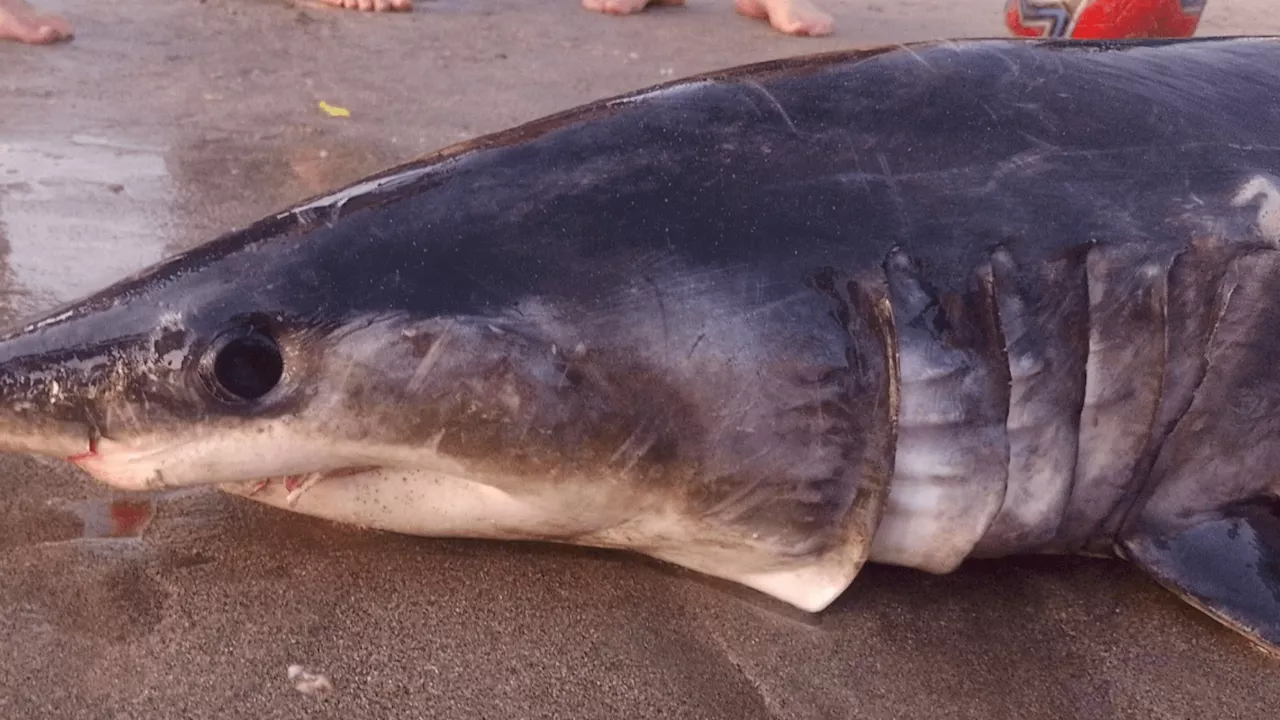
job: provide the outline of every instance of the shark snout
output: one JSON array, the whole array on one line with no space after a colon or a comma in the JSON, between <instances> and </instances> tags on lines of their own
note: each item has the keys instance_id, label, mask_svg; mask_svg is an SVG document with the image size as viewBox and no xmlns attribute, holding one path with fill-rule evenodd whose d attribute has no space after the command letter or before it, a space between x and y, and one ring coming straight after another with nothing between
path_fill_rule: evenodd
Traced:
<instances>
[{"instance_id":1,"label":"shark snout","mask_svg":"<svg viewBox=\"0 0 1280 720\"><path fill-rule=\"evenodd\" d=\"M0 451L80 460L93 452L106 427L114 400L130 393L143 343L139 338L127 338L83 343L74 333L50 331L37 327L0 339Z\"/></svg>"},{"instance_id":2,"label":"shark snout","mask_svg":"<svg viewBox=\"0 0 1280 720\"><path fill-rule=\"evenodd\" d=\"M12 381L4 368L0 368L0 452L12 452L55 457L72 458L91 451L95 433L90 410L77 401L56 399L59 393L65 392L58 381L30 381L23 383Z\"/></svg>"}]
</instances>

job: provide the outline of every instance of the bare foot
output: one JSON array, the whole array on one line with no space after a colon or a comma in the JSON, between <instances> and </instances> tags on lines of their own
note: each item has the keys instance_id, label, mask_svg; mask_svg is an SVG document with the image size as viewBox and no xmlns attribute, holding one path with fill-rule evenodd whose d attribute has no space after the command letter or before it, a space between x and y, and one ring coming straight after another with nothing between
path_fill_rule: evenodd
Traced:
<instances>
[{"instance_id":1,"label":"bare foot","mask_svg":"<svg viewBox=\"0 0 1280 720\"><path fill-rule=\"evenodd\" d=\"M809 0L736 0L736 7L739 14L758 19L767 19L774 28L786 34L801 36L817 36L828 35L832 30L833 20L831 16L820 10Z\"/></svg>"},{"instance_id":2,"label":"bare foot","mask_svg":"<svg viewBox=\"0 0 1280 720\"><path fill-rule=\"evenodd\" d=\"M584 9L615 15L623 15L636 13L651 5L684 5L686 0L582 0L582 5Z\"/></svg>"},{"instance_id":3,"label":"bare foot","mask_svg":"<svg viewBox=\"0 0 1280 720\"><path fill-rule=\"evenodd\" d=\"M42 15L23 0L0 0L0 39L7 39L29 44L49 44L68 39L74 35L69 23L61 17L53 15Z\"/></svg>"},{"instance_id":4,"label":"bare foot","mask_svg":"<svg viewBox=\"0 0 1280 720\"><path fill-rule=\"evenodd\" d=\"M345 9L369 12L406 12L412 10L412 0L314 0L320 4Z\"/></svg>"}]
</instances>

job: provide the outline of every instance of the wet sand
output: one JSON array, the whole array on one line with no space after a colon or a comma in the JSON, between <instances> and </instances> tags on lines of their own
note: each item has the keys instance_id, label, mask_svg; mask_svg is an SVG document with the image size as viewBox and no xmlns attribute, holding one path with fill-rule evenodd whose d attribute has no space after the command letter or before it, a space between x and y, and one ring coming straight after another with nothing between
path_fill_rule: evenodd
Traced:
<instances>
[{"instance_id":1,"label":"wet sand","mask_svg":"<svg viewBox=\"0 0 1280 720\"><path fill-rule=\"evenodd\" d=\"M751 596L629 555L543 546L424 540L357 531L204 491L145 498L114 495L64 464L9 457L0 462L0 715L7 718L724 718L1269 718L1280 705L1280 665L1121 563L1062 558L975 563L948 577L871 566L827 614L807 619ZM721 66L833 48L944 37L1003 35L997 0L825 1L837 18L837 34L821 40L784 38L710 0L618 19L581 12L573 0L426 0L415 14L378 17L314 10L267 0L202 0L198 2L43 0L42 9L63 12L77 27L76 41L53 49L0 44L0 316L9 321L71 298L159 258L302 198L435 148L610 94ZM1200 34L1280 33L1280 19L1264 0L1211 0ZM292 663L327 675L335 689L324 697L301 695L285 675ZM330 118L316 106L322 101L351 110L350 118Z\"/></svg>"}]
</instances>

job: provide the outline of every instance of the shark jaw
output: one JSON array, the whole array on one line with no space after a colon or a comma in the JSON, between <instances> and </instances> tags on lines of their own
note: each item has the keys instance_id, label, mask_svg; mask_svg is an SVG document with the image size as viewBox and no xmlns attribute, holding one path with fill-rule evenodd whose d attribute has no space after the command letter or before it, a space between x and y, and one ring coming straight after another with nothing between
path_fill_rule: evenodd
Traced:
<instances>
[{"instance_id":1,"label":"shark jaw","mask_svg":"<svg viewBox=\"0 0 1280 720\"><path fill-rule=\"evenodd\" d=\"M764 549L732 542L670 503L647 503L614 483L589 481L532 485L543 490L524 493L470 477L437 470L370 468L220 484L219 490L271 506L347 525L420 537L547 542L635 552L751 589L808 612L821 612L847 588L862 565L837 552L802 558L780 558Z\"/></svg>"}]
</instances>

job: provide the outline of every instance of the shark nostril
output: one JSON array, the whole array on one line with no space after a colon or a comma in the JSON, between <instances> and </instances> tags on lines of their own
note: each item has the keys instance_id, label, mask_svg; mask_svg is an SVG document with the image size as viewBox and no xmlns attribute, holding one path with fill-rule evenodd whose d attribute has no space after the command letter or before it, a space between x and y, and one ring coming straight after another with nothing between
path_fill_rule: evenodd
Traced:
<instances>
[{"instance_id":1,"label":"shark nostril","mask_svg":"<svg viewBox=\"0 0 1280 720\"><path fill-rule=\"evenodd\" d=\"M247 331L230 337L218 346L213 356L212 375L218 389L230 399L245 401L256 400L264 396L277 386L283 376L284 366L282 354L274 340L265 334L257 331Z\"/></svg>"}]
</instances>

